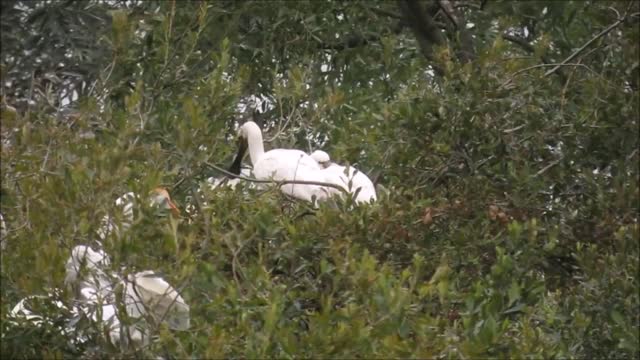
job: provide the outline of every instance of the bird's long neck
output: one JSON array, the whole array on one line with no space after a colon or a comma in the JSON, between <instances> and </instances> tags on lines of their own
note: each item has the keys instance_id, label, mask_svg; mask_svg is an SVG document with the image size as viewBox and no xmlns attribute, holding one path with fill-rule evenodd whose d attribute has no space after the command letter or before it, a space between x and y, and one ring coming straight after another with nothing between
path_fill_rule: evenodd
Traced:
<instances>
[{"instance_id":1,"label":"bird's long neck","mask_svg":"<svg viewBox=\"0 0 640 360\"><path fill-rule=\"evenodd\" d=\"M262 134L259 128L256 126L254 127L250 127L247 136L248 145L249 149L250 157L251 161L254 166L260 158L264 153L264 148Z\"/></svg>"}]
</instances>

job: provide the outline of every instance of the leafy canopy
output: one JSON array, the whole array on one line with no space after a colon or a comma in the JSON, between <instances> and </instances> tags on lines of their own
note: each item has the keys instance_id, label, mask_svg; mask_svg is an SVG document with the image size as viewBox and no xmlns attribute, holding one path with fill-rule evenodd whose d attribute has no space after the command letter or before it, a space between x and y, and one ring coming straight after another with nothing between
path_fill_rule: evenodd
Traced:
<instances>
[{"instance_id":1,"label":"leafy canopy","mask_svg":"<svg viewBox=\"0 0 640 360\"><path fill-rule=\"evenodd\" d=\"M637 357L639 353L638 105L639 3L612 1L400 1L394 2L346 1L226 1L204 2L158 1L2 1L2 184L1 211L8 228L2 262L2 358L128 355L130 351L107 346L97 329L88 345L74 350L52 329L12 325L3 319L21 298L63 287L65 261L74 245L91 243L102 216L114 211L113 200L128 190L143 194L158 185L166 185L181 208L195 201L195 191L207 176L219 176L207 163L226 166L232 161L236 125L249 118L263 125L268 148L291 147L310 151L321 147L338 163L352 163L382 186L377 204L354 208L345 202L311 211L308 205L283 198L277 190L223 189L203 192L207 204L196 203L197 215L174 222L142 212L125 237L105 244L115 269L161 270L192 307L192 328L184 333L158 329L159 340L141 352L169 357L288 357L465 357Z\"/></svg>"}]
</instances>

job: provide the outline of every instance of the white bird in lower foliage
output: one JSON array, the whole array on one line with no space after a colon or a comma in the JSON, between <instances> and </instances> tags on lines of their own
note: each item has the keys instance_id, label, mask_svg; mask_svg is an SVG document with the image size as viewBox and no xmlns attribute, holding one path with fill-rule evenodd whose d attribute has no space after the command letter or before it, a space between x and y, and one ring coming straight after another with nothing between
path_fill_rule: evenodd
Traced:
<instances>
[{"instance_id":1,"label":"white bird in lower foliage","mask_svg":"<svg viewBox=\"0 0 640 360\"><path fill-rule=\"evenodd\" d=\"M113 301L112 286L114 279L108 275L106 271L110 264L109 256L101 250L95 251L87 246L77 246L72 249L70 257L65 264L66 273L65 284L72 286L76 297L75 305L68 307L61 301L62 297L60 291L56 289L47 295L34 295L23 299L11 310L10 317L14 325L24 322L28 323L30 327L41 327L46 323L49 327L54 323L60 324L64 322L64 326L58 326L58 331L74 344L82 343L88 339L75 326L80 318L85 315L94 322L98 321L96 316L97 312L96 307L101 306L102 322L106 324L113 322L116 307L106 305L106 301ZM119 322L116 317L116 325L111 324L108 332L112 340L116 338L114 331L119 332ZM40 303L46 305L47 311L39 312L45 309L36 305ZM67 321L54 321L54 319L63 319Z\"/></svg>"},{"instance_id":2,"label":"white bird in lower foliage","mask_svg":"<svg viewBox=\"0 0 640 360\"><path fill-rule=\"evenodd\" d=\"M70 256L65 265L66 273L65 284L74 288L77 296L84 297L83 290L90 289L104 298L112 296L114 279L106 273L111 264L109 256L104 251L100 249L96 251L89 247L84 245L80 245L73 248Z\"/></svg>"},{"instance_id":3,"label":"white bird in lower foliage","mask_svg":"<svg viewBox=\"0 0 640 360\"><path fill-rule=\"evenodd\" d=\"M70 321L58 321L61 319L73 319L78 317L80 313L76 306L68 307L60 300L62 297L60 290L56 289L46 295L34 295L26 297L17 303L12 309L7 316L8 324L12 326L27 326L30 328L42 328L53 329L63 336L67 338L72 344L76 345L87 340L80 334L76 333Z\"/></svg>"},{"instance_id":4,"label":"white bird in lower foliage","mask_svg":"<svg viewBox=\"0 0 640 360\"><path fill-rule=\"evenodd\" d=\"M147 315L151 315L157 324L164 322L173 330L186 330L190 327L189 307L181 296L162 278L151 271L145 271L134 274L130 274L123 278L115 274L111 274L109 270L111 263L108 255L102 250L95 251L86 246L76 246L72 251L72 255L67 261L65 283L79 288L77 298L79 311L93 321L107 325L107 333L113 344L141 346L148 344L150 337L149 327L144 320ZM129 326L122 324L117 312L115 290L121 289L127 316L132 319L136 319L135 323ZM119 282L123 286L116 286ZM99 320L99 313L103 314Z\"/></svg>"},{"instance_id":5,"label":"white bird in lower foliage","mask_svg":"<svg viewBox=\"0 0 640 360\"><path fill-rule=\"evenodd\" d=\"M187 330L190 326L189 307L184 300L172 286L162 278L151 271L147 270L133 274L129 274L126 278L125 303L127 310L128 316L135 318L141 317L147 314L152 316L157 323L166 322L170 329L179 330Z\"/></svg>"},{"instance_id":6,"label":"white bird in lower foliage","mask_svg":"<svg viewBox=\"0 0 640 360\"><path fill-rule=\"evenodd\" d=\"M86 342L88 338L85 331L86 325L80 329L78 325L83 317L89 321L89 326L99 326L99 333L108 335L110 342L115 345L119 344L125 348L130 338L135 345L144 345L144 333L134 326L124 328L117 316L117 307L112 303L107 303L92 289L87 287L81 290L81 300L75 301L75 305L68 307L61 300L61 294L57 289L47 295L35 295L24 298L12 309L8 316L9 323L14 326L27 326L31 328L43 328L54 329L73 345L77 345ZM130 335L124 338L123 329Z\"/></svg>"},{"instance_id":7,"label":"white bird in lower foliage","mask_svg":"<svg viewBox=\"0 0 640 360\"><path fill-rule=\"evenodd\" d=\"M253 165L253 173L256 179L263 180L286 181L322 181L319 164L303 151L294 149L275 149L265 152L261 130L256 123L249 121L242 125L239 130L239 136L240 144L235 162L242 160L248 147L251 161ZM285 184L280 187L281 191L288 195L307 201L320 200L326 198L326 193L322 186L303 184Z\"/></svg>"},{"instance_id":8,"label":"white bird in lower foliage","mask_svg":"<svg viewBox=\"0 0 640 360\"><path fill-rule=\"evenodd\" d=\"M124 232L130 228L134 219L134 205L139 201L139 197L134 192L129 192L116 199L115 203L117 208L122 210L121 215L117 216L105 215L101 222L101 227L96 231L99 238L104 241L112 234L118 237L122 236ZM150 205L154 207L158 207L162 209L171 211L174 217L178 217L180 212L176 205L172 201L166 189L159 187L151 191L150 196ZM119 223L116 219L120 219Z\"/></svg>"},{"instance_id":9,"label":"white bird in lower foliage","mask_svg":"<svg viewBox=\"0 0 640 360\"><path fill-rule=\"evenodd\" d=\"M89 319L93 325L101 325L101 334L108 334L110 342L115 345L119 344L124 348L129 343L138 343L143 344L143 331L134 326L124 328L124 326L117 315L118 310L113 301L109 302L99 296L95 290L89 287L81 289L80 305L77 310ZM123 331L124 330L130 336L124 336ZM75 330L79 333L83 333L77 329Z\"/></svg>"},{"instance_id":10,"label":"white bird in lower foliage","mask_svg":"<svg viewBox=\"0 0 640 360\"><path fill-rule=\"evenodd\" d=\"M111 263L108 255L102 250L95 251L87 246L81 245L75 247L65 265L66 271L65 283L76 289L76 300L78 304L78 312L86 317L93 324L102 326L103 334L107 334L111 343L125 348L129 343L135 346L147 345L148 337L145 330L136 324L125 326L121 323L116 306L115 285L120 281L117 275L110 275L109 270ZM79 329L75 329L79 333L83 332Z\"/></svg>"},{"instance_id":11,"label":"white bird in lower foliage","mask_svg":"<svg viewBox=\"0 0 640 360\"><path fill-rule=\"evenodd\" d=\"M57 290L45 296L37 295L29 296L23 299L13 307L9 314L13 318L23 318L23 319L31 322L36 325L41 325L45 321L44 317L36 314L31 310L32 306L31 302L43 302L42 306L52 305L62 310L66 309L65 305L59 300L53 300L59 297L59 291ZM46 300L51 304L45 304Z\"/></svg>"},{"instance_id":12,"label":"white bird in lower foliage","mask_svg":"<svg viewBox=\"0 0 640 360\"><path fill-rule=\"evenodd\" d=\"M130 345L138 348L149 344L152 334L150 324L146 321L149 317L153 318L153 326L164 322L172 330L186 330L190 327L189 307L181 296L163 279L150 270L134 274L130 274L120 281L121 285L115 288L122 290L122 299L126 315L130 320L129 325L123 324L115 302L113 298L109 300L103 298L92 288L83 288L82 293L80 311L95 323L102 325L112 344L126 347Z\"/></svg>"},{"instance_id":13,"label":"white bird in lower foliage","mask_svg":"<svg viewBox=\"0 0 640 360\"><path fill-rule=\"evenodd\" d=\"M316 150L309 156L323 166L323 172L326 174L325 181L339 185L343 187L352 194L355 194L355 203L367 203L378 200L375 187L370 179L365 174L351 166L348 169L345 167L330 161L330 156L325 152L321 150ZM335 191L331 191L332 195L340 192Z\"/></svg>"},{"instance_id":14,"label":"white bird in lower foliage","mask_svg":"<svg viewBox=\"0 0 640 360\"><path fill-rule=\"evenodd\" d=\"M85 315L92 323L104 326L112 344L118 344L121 340L121 324L119 319L116 315L117 311L115 306L114 285L118 280L117 276L113 276L108 273L111 262L109 256L101 248L96 251L87 246L80 245L73 248L70 256L65 265L66 273L65 284L75 289L78 313Z\"/></svg>"},{"instance_id":15,"label":"white bird in lower foliage","mask_svg":"<svg viewBox=\"0 0 640 360\"><path fill-rule=\"evenodd\" d=\"M137 348L148 345L155 328L159 323L165 323L172 330L187 330L190 326L189 307L185 301L169 283L152 271L144 271L122 277L110 272L111 262L107 253L101 250L94 250L87 246L75 246L65 265L66 271L65 283L76 289L72 307L67 306L61 301L62 297L60 291L56 290L44 296L31 296L21 300L8 315L11 325L18 326L40 327L45 326L49 329L57 323L57 331L75 345L89 340L89 334L86 330L90 327L99 331L92 333L106 336L111 343L122 348L132 347ZM124 312L120 312L117 303L118 299L122 299ZM125 323L121 320L125 314L130 321ZM33 306L41 303L47 307ZM147 319L153 319L151 324Z\"/></svg>"}]
</instances>

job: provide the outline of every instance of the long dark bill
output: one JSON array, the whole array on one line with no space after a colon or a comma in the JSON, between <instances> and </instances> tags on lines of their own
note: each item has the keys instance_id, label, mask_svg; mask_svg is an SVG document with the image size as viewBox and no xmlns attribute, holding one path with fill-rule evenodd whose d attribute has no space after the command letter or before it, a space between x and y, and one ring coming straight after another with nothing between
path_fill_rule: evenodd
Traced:
<instances>
[{"instance_id":1,"label":"long dark bill","mask_svg":"<svg viewBox=\"0 0 640 360\"><path fill-rule=\"evenodd\" d=\"M239 141L237 154L233 162L229 168L228 171L233 174L240 175L241 171L241 164L248 147L248 144L246 139L240 138Z\"/></svg>"}]
</instances>

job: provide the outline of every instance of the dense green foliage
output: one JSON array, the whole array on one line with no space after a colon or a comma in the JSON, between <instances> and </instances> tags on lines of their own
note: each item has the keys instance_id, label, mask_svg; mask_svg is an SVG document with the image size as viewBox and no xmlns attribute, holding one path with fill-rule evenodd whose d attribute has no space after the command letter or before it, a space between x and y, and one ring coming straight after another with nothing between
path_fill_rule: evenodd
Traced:
<instances>
[{"instance_id":1,"label":"dense green foliage","mask_svg":"<svg viewBox=\"0 0 640 360\"><path fill-rule=\"evenodd\" d=\"M9 229L2 255L1 320L22 297L64 287L64 264L73 245L94 243L101 216L112 211L114 198L129 190L144 194L159 184L166 186L183 210L205 178L218 175L207 163L225 167L232 161L236 125L250 117L262 125L270 148L325 149L336 162L354 164L381 185L376 204L354 208L347 200L318 208L286 198L276 190L224 189L204 193L208 204L178 222L142 215L124 238L105 244L116 268L160 270L191 305L192 328L184 333L159 329L160 339L143 352L172 358L269 357L405 358L566 357L631 358L640 355L639 242L639 3L600 1L401 1L395 2L350 1L128 2L2 2L2 213ZM76 353L54 332L2 323L2 358L59 357ZM101 357L121 351L103 343L97 329L89 356Z\"/></svg>"}]
</instances>

